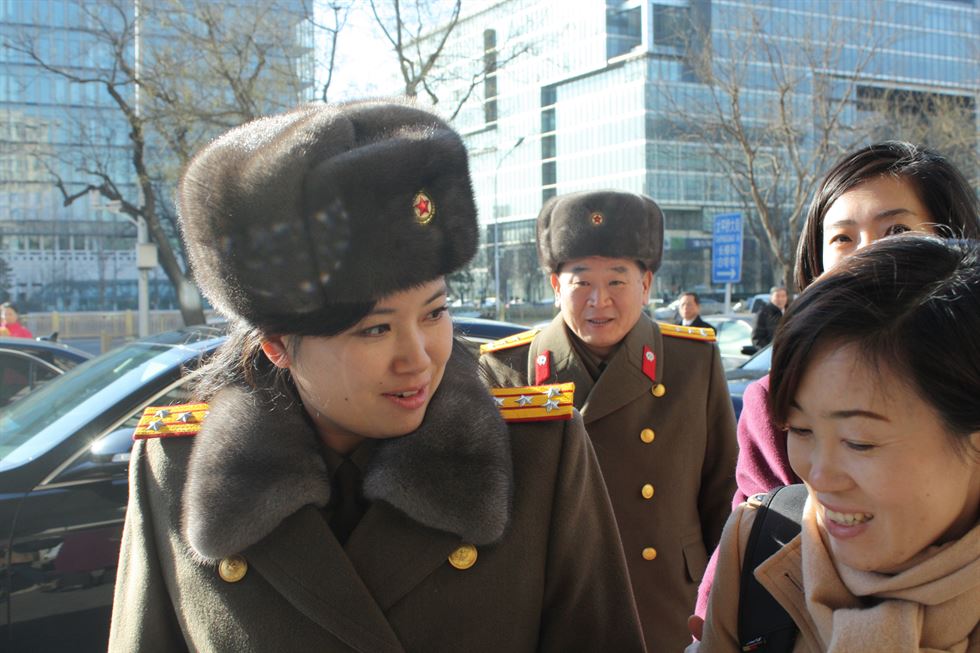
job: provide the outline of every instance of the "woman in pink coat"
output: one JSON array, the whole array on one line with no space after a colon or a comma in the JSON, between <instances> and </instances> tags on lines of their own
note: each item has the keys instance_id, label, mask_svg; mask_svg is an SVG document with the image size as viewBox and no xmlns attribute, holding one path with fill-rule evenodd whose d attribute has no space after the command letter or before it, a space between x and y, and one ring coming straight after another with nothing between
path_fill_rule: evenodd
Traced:
<instances>
[{"instance_id":1,"label":"woman in pink coat","mask_svg":"<svg viewBox=\"0 0 980 653\"><path fill-rule=\"evenodd\" d=\"M940 236L975 239L980 237L980 220L976 195L965 178L953 164L940 154L907 142L887 141L862 148L847 155L834 166L822 181L810 206L798 245L795 278L797 289L803 291L822 274L843 259L880 238L909 231L932 233ZM733 499L733 509L752 495L800 481L789 465L785 432L771 423L766 406L770 387L768 375L746 388L737 432L739 451L736 473L737 489ZM717 560L716 553L711 559L700 586L695 614L704 618ZM692 622L692 633L698 636L699 620Z\"/></svg>"},{"instance_id":2,"label":"woman in pink coat","mask_svg":"<svg viewBox=\"0 0 980 653\"><path fill-rule=\"evenodd\" d=\"M740 504L727 522L718 551L718 565L701 641L688 647L688 653L733 653L750 650L841 653L884 651L891 653L980 651L980 403L980 345L974 336L980 325L980 243L910 234L881 240L829 270L790 307L774 340L768 408L773 421L782 426L792 469L802 480L806 489L799 534L780 538L781 546L759 558L749 536L757 517L766 514L756 501ZM757 589L741 582L747 572L790 618L793 628L785 627L771 608L764 607Z\"/></svg>"}]
</instances>

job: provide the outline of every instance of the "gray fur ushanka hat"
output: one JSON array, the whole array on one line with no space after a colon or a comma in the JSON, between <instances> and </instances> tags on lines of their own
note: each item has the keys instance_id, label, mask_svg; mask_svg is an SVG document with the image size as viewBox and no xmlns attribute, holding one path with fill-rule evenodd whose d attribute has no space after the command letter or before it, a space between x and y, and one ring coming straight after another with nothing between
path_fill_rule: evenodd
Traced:
<instances>
[{"instance_id":1,"label":"gray fur ushanka hat","mask_svg":"<svg viewBox=\"0 0 980 653\"><path fill-rule=\"evenodd\" d=\"M364 316L378 298L419 285L463 267L477 250L478 230L466 151L458 134L437 116L407 104L371 101L337 105L307 105L287 113L252 121L219 137L196 156L185 171L178 190L179 221L193 272L202 292L221 313L272 333L323 334L341 330Z\"/></svg>"},{"instance_id":2,"label":"gray fur ushanka hat","mask_svg":"<svg viewBox=\"0 0 980 653\"><path fill-rule=\"evenodd\" d=\"M537 245L540 263L550 272L557 273L563 262L593 256L639 260L650 272L657 272L662 259L663 245L663 213L653 200L643 195L617 191L605 190L573 193L553 197L544 204L537 219Z\"/></svg>"}]
</instances>

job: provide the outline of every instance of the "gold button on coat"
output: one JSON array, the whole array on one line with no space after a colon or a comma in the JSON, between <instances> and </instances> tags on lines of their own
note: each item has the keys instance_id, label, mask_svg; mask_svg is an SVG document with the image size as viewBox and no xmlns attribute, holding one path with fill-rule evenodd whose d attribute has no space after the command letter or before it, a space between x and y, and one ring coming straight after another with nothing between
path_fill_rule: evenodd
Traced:
<instances>
[{"instance_id":1,"label":"gold button on coat","mask_svg":"<svg viewBox=\"0 0 980 653\"><path fill-rule=\"evenodd\" d=\"M654 495L654 486L650 484L646 484L642 486L641 492L644 499L651 499Z\"/></svg>"},{"instance_id":2,"label":"gold button on coat","mask_svg":"<svg viewBox=\"0 0 980 653\"><path fill-rule=\"evenodd\" d=\"M232 555L221 560L218 567L218 572L221 579L232 584L239 581L247 574L248 564L245 558L240 555Z\"/></svg>"},{"instance_id":3,"label":"gold button on coat","mask_svg":"<svg viewBox=\"0 0 980 653\"><path fill-rule=\"evenodd\" d=\"M655 433L652 429L646 428L641 431L640 436L642 442L646 443L650 443L654 441L655 437Z\"/></svg>"},{"instance_id":4,"label":"gold button on coat","mask_svg":"<svg viewBox=\"0 0 980 653\"><path fill-rule=\"evenodd\" d=\"M460 570L464 570L468 569L474 565L478 556L478 552L475 546L471 544L463 544L454 551L448 558L449 563L455 568Z\"/></svg>"},{"instance_id":5,"label":"gold button on coat","mask_svg":"<svg viewBox=\"0 0 980 653\"><path fill-rule=\"evenodd\" d=\"M642 550L642 555L645 560L651 561L655 559L657 555L656 549L652 547L647 547Z\"/></svg>"},{"instance_id":6,"label":"gold button on coat","mask_svg":"<svg viewBox=\"0 0 980 653\"><path fill-rule=\"evenodd\" d=\"M666 393L666 389L664 385L658 383L651 388L651 394L655 397L659 398L664 396Z\"/></svg>"}]
</instances>

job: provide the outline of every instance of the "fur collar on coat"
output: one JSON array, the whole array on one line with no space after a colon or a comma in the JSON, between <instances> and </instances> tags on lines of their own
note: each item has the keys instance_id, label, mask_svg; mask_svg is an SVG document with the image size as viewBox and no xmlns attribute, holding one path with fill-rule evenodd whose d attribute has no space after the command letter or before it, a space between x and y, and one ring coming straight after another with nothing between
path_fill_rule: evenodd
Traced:
<instances>
[{"instance_id":1,"label":"fur collar on coat","mask_svg":"<svg viewBox=\"0 0 980 653\"><path fill-rule=\"evenodd\" d=\"M328 472L315 431L298 403L271 402L267 393L229 386L213 398L208 417L194 442L183 499L184 533L195 554L205 560L216 560L241 551L270 534L285 518L307 504L324 507L330 499ZM364 489L367 499L386 502L420 524L456 535L477 545L499 541L509 522L512 502L513 470L508 429L480 378L472 355L457 343L419 429L402 437L378 441L365 474Z\"/></svg>"}]
</instances>

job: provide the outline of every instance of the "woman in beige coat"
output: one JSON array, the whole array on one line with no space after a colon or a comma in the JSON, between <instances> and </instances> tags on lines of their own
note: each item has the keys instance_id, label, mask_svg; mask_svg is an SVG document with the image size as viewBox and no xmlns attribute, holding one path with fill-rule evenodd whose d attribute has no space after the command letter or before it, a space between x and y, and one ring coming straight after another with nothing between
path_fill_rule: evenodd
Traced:
<instances>
[{"instance_id":1,"label":"woman in beige coat","mask_svg":"<svg viewBox=\"0 0 980 653\"><path fill-rule=\"evenodd\" d=\"M191 162L179 189L180 222L197 281L208 298L231 321L231 335L201 375L197 405L156 409L142 424L131 464L130 499L122 545L110 640L110 651L316 651L363 652L643 650L643 642L618 532L594 453L565 387L492 395L478 378L475 357L453 341L445 276L463 267L476 251L478 229L465 149L459 136L438 117L409 105L367 102L335 106L311 105L244 125L216 140Z\"/></svg>"},{"instance_id":2,"label":"woman in beige coat","mask_svg":"<svg viewBox=\"0 0 980 653\"><path fill-rule=\"evenodd\" d=\"M789 310L774 343L770 408L773 419L787 429L790 462L808 490L800 534L755 568L754 576L791 617L798 631L793 651L846 653L980 650L980 401L980 246L909 234L880 241L842 262L835 271L809 288ZM767 649L765 641L748 641L738 630L740 577L750 532L758 512L751 501L738 507L726 526L720 546L718 572L712 589L702 640L687 649L704 653Z\"/></svg>"}]
</instances>

